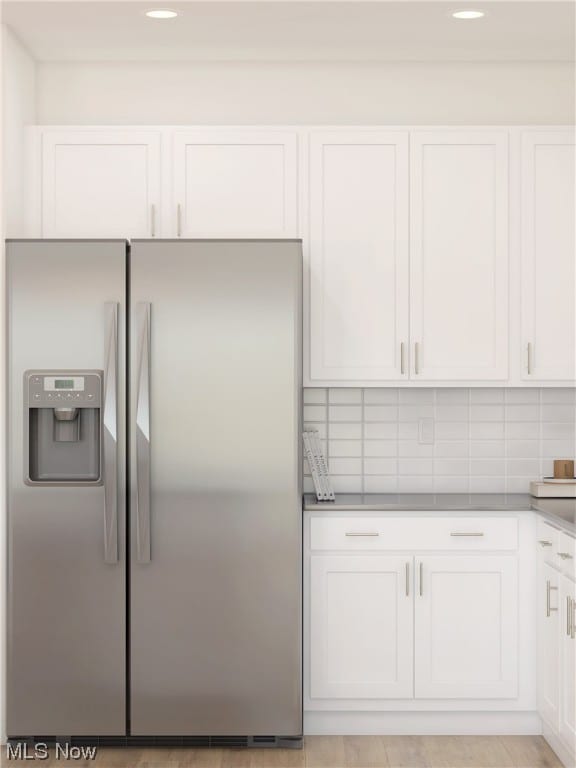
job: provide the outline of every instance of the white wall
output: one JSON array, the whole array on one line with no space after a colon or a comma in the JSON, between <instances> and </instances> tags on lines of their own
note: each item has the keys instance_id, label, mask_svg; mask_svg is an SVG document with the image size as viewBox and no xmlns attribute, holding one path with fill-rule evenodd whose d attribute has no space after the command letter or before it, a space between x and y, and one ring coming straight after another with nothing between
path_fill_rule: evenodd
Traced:
<instances>
[{"instance_id":1,"label":"white wall","mask_svg":"<svg viewBox=\"0 0 576 768\"><path fill-rule=\"evenodd\" d=\"M3 117L2 122L4 162L2 179L4 196L5 232L8 237L21 236L24 232L24 213L25 209L24 188L24 176L25 126L36 122L36 65L34 60L8 27L2 26L3 41L2 74L3 98Z\"/></svg>"},{"instance_id":2,"label":"white wall","mask_svg":"<svg viewBox=\"0 0 576 768\"><path fill-rule=\"evenodd\" d=\"M511 63L312 63L245 63L218 62L206 63L68 63L46 62L38 67L38 122L42 124L95 124L324 123L362 124L429 123L483 124L506 123L572 123L574 114L574 69L572 64L515 62Z\"/></svg>"}]
</instances>

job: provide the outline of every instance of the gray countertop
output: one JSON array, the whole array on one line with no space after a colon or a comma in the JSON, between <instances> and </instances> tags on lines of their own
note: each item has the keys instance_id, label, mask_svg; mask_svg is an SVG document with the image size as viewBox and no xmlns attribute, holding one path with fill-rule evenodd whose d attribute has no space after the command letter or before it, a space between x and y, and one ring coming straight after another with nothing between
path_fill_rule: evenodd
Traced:
<instances>
[{"instance_id":1,"label":"gray countertop","mask_svg":"<svg viewBox=\"0 0 576 768\"><path fill-rule=\"evenodd\" d=\"M535 498L528 494L337 494L335 502L318 502L314 494L304 494L304 507L306 511L336 512L341 511L378 511L393 512L397 511L474 512L507 512L533 510L538 512L553 523L572 533L576 533L576 499L551 499Z\"/></svg>"}]
</instances>

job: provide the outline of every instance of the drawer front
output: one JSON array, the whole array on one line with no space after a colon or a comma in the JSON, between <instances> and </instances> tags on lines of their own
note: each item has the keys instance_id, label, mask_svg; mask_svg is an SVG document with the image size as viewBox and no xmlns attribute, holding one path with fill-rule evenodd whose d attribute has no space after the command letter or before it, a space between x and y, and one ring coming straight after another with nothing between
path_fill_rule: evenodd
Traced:
<instances>
[{"instance_id":1,"label":"drawer front","mask_svg":"<svg viewBox=\"0 0 576 768\"><path fill-rule=\"evenodd\" d=\"M569 535L563 532L559 532L556 549L557 566L561 569L564 574L572 579L576 579L576 566L575 562L576 552L576 540Z\"/></svg>"},{"instance_id":2,"label":"drawer front","mask_svg":"<svg viewBox=\"0 0 576 768\"><path fill-rule=\"evenodd\" d=\"M311 550L357 551L370 550L408 550L429 551L434 550L460 551L515 550L518 544L518 526L516 517L499 518L482 516L441 516L433 518L371 517L350 515L345 517L312 517L311 522L310 536Z\"/></svg>"},{"instance_id":3,"label":"drawer front","mask_svg":"<svg viewBox=\"0 0 576 768\"><path fill-rule=\"evenodd\" d=\"M555 567L559 567L561 559L557 557L557 548L560 531L541 519L538 519L537 532L537 544L539 555L543 561Z\"/></svg>"}]
</instances>

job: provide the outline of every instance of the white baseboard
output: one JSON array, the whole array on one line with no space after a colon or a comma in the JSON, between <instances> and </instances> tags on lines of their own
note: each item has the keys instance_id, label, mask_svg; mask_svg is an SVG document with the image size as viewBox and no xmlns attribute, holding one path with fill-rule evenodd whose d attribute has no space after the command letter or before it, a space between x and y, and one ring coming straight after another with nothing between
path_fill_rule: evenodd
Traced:
<instances>
[{"instance_id":1,"label":"white baseboard","mask_svg":"<svg viewBox=\"0 0 576 768\"><path fill-rule=\"evenodd\" d=\"M304 734L309 735L540 735L542 731L542 722L537 712L352 712L315 711L304 713Z\"/></svg>"},{"instance_id":2,"label":"white baseboard","mask_svg":"<svg viewBox=\"0 0 576 768\"><path fill-rule=\"evenodd\" d=\"M576 755L572 754L569 749L549 727L545 722L543 726L542 734L547 742L566 768L575 768L576 764Z\"/></svg>"}]
</instances>

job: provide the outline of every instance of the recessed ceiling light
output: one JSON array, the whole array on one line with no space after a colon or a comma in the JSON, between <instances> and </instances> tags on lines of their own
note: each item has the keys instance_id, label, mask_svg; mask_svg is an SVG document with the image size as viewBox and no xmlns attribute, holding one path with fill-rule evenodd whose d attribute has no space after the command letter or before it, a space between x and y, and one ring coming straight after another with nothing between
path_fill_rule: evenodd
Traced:
<instances>
[{"instance_id":1,"label":"recessed ceiling light","mask_svg":"<svg viewBox=\"0 0 576 768\"><path fill-rule=\"evenodd\" d=\"M478 19L484 17L485 13L483 11L470 9L468 10L459 10L452 13L452 17L458 19L465 20L469 20Z\"/></svg>"},{"instance_id":2,"label":"recessed ceiling light","mask_svg":"<svg viewBox=\"0 0 576 768\"><path fill-rule=\"evenodd\" d=\"M168 9L154 9L146 12L146 16L151 18L158 19L171 19L176 17L179 15L176 11Z\"/></svg>"}]
</instances>

